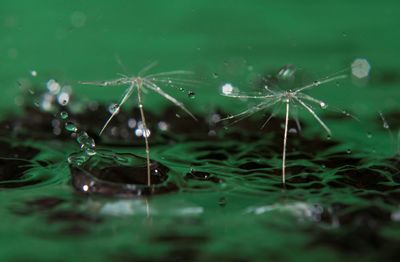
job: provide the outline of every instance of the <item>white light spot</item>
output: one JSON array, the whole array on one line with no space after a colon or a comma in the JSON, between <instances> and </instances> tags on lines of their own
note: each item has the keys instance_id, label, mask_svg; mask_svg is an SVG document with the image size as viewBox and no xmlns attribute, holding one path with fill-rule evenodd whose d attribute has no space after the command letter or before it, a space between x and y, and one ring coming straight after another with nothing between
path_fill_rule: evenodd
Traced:
<instances>
[{"instance_id":1,"label":"white light spot","mask_svg":"<svg viewBox=\"0 0 400 262\"><path fill-rule=\"evenodd\" d=\"M84 185L83 188L83 189L86 193L89 189L89 186L88 185Z\"/></svg>"},{"instance_id":2,"label":"white light spot","mask_svg":"<svg viewBox=\"0 0 400 262\"><path fill-rule=\"evenodd\" d=\"M322 109L326 109L327 108L327 104L324 102L320 102L320 106Z\"/></svg>"},{"instance_id":3,"label":"white light spot","mask_svg":"<svg viewBox=\"0 0 400 262\"><path fill-rule=\"evenodd\" d=\"M136 131L135 129L135 134L137 137L141 137L141 136L145 137L149 137L151 134L150 130L149 129L145 129L142 123L143 122L138 122L137 127Z\"/></svg>"},{"instance_id":4,"label":"white light spot","mask_svg":"<svg viewBox=\"0 0 400 262\"><path fill-rule=\"evenodd\" d=\"M50 91L50 93L54 94L58 94L60 92L61 88L60 84L56 81L54 79L50 79L47 83L46 85L48 90Z\"/></svg>"},{"instance_id":5,"label":"white light spot","mask_svg":"<svg viewBox=\"0 0 400 262\"><path fill-rule=\"evenodd\" d=\"M400 211L396 211L391 214L391 218L393 221L400 222Z\"/></svg>"},{"instance_id":6,"label":"white light spot","mask_svg":"<svg viewBox=\"0 0 400 262\"><path fill-rule=\"evenodd\" d=\"M232 85L233 84L227 83L225 84L221 87L221 89L223 94L228 95L232 94L234 89Z\"/></svg>"},{"instance_id":7,"label":"white light spot","mask_svg":"<svg viewBox=\"0 0 400 262\"><path fill-rule=\"evenodd\" d=\"M358 58L359 59L355 59L351 65L352 75L355 77L360 79L368 77L371 67L369 63L366 59Z\"/></svg>"},{"instance_id":8,"label":"white light spot","mask_svg":"<svg viewBox=\"0 0 400 262\"><path fill-rule=\"evenodd\" d=\"M136 119L132 118L131 117L128 121L128 127L131 128L135 128L137 123Z\"/></svg>"},{"instance_id":9,"label":"white light spot","mask_svg":"<svg viewBox=\"0 0 400 262\"><path fill-rule=\"evenodd\" d=\"M30 72L33 77L36 77L37 75L37 71L33 70Z\"/></svg>"},{"instance_id":10,"label":"white light spot","mask_svg":"<svg viewBox=\"0 0 400 262\"><path fill-rule=\"evenodd\" d=\"M212 114L210 118L210 122L214 124L220 121L221 120L221 116L219 114L215 113L213 114Z\"/></svg>"},{"instance_id":11,"label":"white light spot","mask_svg":"<svg viewBox=\"0 0 400 262\"><path fill-rule=\"evenodd\" d=\"M198 215L203 213L204 211L205 210L201 207L184 207L186 208L182 208L177 211L178 214L183 215Z\"/></svg>"},{"instance_id":12,"label":"white light spot","mask_svg":"<svg viewBox=\"0 0 400 262\"><path fill-rule=\"evenodd\" d=\"M60 93L57 97L57 100L60 105L64 106L68 104L69 103L70 95L68 93L64 92Z\"/></svg>"},{"instance_id":13,"label":"white light spot","mask_svg":"<svg viewBox=\"0 0 400 262\"><path fill-rule=\"evenodd\" d=\"M158 124L158 128L162 131L167 131L169 127L167 123L163 121L160 121Z\"/></svg>"}]
</instances>

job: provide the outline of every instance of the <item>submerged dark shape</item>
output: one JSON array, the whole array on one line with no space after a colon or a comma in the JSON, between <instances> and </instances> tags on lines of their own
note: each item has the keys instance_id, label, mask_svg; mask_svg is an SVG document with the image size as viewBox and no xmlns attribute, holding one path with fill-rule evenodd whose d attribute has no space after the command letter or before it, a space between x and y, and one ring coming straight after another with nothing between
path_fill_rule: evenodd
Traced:
<instances>
[{"instance_id":1,"label":"submerged dark shape","mask_svg":"<svg viewBox=\"0 0 400 262\"><path fill-rule=\"evenodd\" d=\"M28 215L36 213L48 211L53 209L61 205L66 202L66 200L58 197L43 197L36 199L30 200L24 203L25 204L21 207L11 209L13 210L15 214L24 215Z\"/></svg>"},{"instance_id":2,"label":"submerged dark shape","mask_svg":"<svg viewBox=\"0 0 400 262\"><path fill-rule=\"evenodd\" d=\"M41 182L41 179L32 179L25 176L26 172L32 167L32 162L29 161L41 151L33 147L25 146L13 146L8 142L4 141L0 141L0 188L15 188L27 186L36 184Z\"/></svg>"},{"instance_id":3,"label":"submerged dark shape","mask_svg":"<svg viewBox=\"0 0 400 262\"><path fill-rule=\"evenodd\" d=\"M151 171L152 186L147 186L147 174L146 159L129 153L110 153L106 151L98 151L97 153L81 163L74 160L79 158L79 156L70 156L70 166L72 177L72 186L79 192L87 194L97 194L110 196L131 197L136 197L153 195L171 192L179 190L177 178L173 177L167 167L155 161L151 161L150 169Z\"/></svg>"}]
</instances>

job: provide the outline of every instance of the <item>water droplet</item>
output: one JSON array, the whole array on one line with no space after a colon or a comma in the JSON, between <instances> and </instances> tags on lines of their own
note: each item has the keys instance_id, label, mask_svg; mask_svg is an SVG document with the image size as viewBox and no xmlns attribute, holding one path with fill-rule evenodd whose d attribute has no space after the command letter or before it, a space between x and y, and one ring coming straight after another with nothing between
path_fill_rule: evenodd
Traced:
<instances>
[{"instance_id":1,"label":"water droplet","mask_svg":"<svg viewBox=\"0 0 400 262\"><path fill-rule=\"evenodd\" d=\"M188 97L192 99L196 98L195 97L195 93L192 91L188 91Z\"/></svg>"},{"instance_id":2,"label":"water droplet","mask_svg":"<svg viewBox=\"0 0 400 262\"><path fill-rule=\"evenodd\" d=\"M119 111L119 104L115 103L116 104L111 104L108 109L108 111L112 114L117 114Z\"/></svg>"},{"instance_id":3,"label":"water droplet","mask_svg":"<svg viewBox=\"0 0 400 262\"><path fill-rule=\"evenodd\" d=\"M280 80L292 80L294 77L296 70L296 69L293 65L289 64L290 65L286 65L280 69L277 75L277 78Z\"/></svg>"},{"instance_id":4,"label":"water droplet","mask_svg":"<svg viewBox=\"0 0 400 262\"><path fill-rule=\"evenodd\" d=\"M288 131L288 133L293 134L297 134L298 133L296 128L290 128Z\"/></svg>"},{"instance_id":5,"label":"water droplet","mask_svg":"<svg viewBox=\"0 0 400 262\"><path fill-rule=\"evenodd\" d=\"M54 79L50 79L47 83L46 85L48 90L49 90L51 94L58 94L60 92L61 88L60 84L55 80Z\"/></svg>"},{"instance_id":6,"label":"water droplet","mask_svg":"<svg viewBox=\"0 0 400 262\"><path fill-rule=\"evenodd\" d=\"M68 163L72 165L80 166L86 162L89 158L90 157L86 154L84 154L80 152L79 153L75 153L68 157Z\"/></svg>"},{"instance_id":7,"label":"water droplet","mask_svg":"<svg viewBox=\"0 0 400 262\"><path fill-rule=\"evenodd\" d=\"M177 112L175 115L177 118L181 118L181 117Z\"/></svg>"},{"instance_id":8,"label":"water droplet","mask_svg":"<svg viewBox=\"0 0 400 262\"><path fill-rule=\"evenodd\" d=\"M75 124L71 122L67 122L65 125L65 129L70 132L76 132L78 129Z\"/></svg>"},{"instance_id":9,"label":"water droplet","mask_svg":"<svg viewBox=\"0 0 400 262\"><path fill-rule=\"evenodd\" d=\"M352 153L351 149L347 149L346 152L347 154L351 154Z\"/></svg>"},{"instance_id":10,"label":"water droplet","mask_svg":"<svg viewBox=\"0 0 400 262\"><path fill-rule=\"evenodd\" d=\"M62 120L66 120L69 116L67 112L65 111L61 111L59 115Z\"/></svg>"},{"instance_id":11,"label":"water droplet","mask_svg":"<svg viewBox=\"0 0 400 262\"><path fill-rule=\"evenodd\" d=\"M30 72L33 77L36 77L37 75L37 71L33 70Z\"/></svg>"},{"instance_id":12,"label":"water droplet","mask_svg":"<svg viewBox=\"0 0 400 262\"><path fill-rule=\"evenodd\" d=\"M331 140L331 135L327 135L326 138L327 140Z\"/></svg>"},{"instance_id":13,"label":"water droplet","mask_svg":"<svg viewBox=\"0 0 400 262\"><path fill-rule=\"evenodd\" d=\"M368 77L369 73L370 73L371 67L369 63L366 59L360 58L356 59L355 59L351 65L351 67L352 75L357 78L360 79Z\"/></svg>"},{"instance_id":14,"label":"water droplet","mask_svg":"<svg viewBox=\"0 0 400 262\"><path fill-rule=\"evenodd\" d=\"M225 84L221 87L221 89L223 94L228 95L232 94L234 90L234 87L231 85L233 84L227 83Z\"/></svg>"},{"instance_id":15,"label":"water droplet","mask_svg":"<svg viewBox=\"0 0 400 262\"><path fill-rule=\"evenodd\" d=\"M224 207L226 206L227 202L226 198L224 197L220 197L218 202L219 206Z\"/></svg>"},{"instance_id":16,"label":"water droplet","mask_svg":"<svg viewBox=\"0 0 400 262\"><path fill-rule=\"evenodd\" d=\"M218 73L213 73L212 77L213 75L213 78L217 79L219 77Z\"/></svg>"},{"instance_id":17,"label":"water droplet","mask_svg":"<svg viewBox=\"0 0 400 262\"><path fill-rule=\"evenodd\" d=\"M95 147L95 143L94 139L89 136L85 131L81 131L78 135L76 139L77 142L81 145L81 149L85 150L90 149L94 149Z\"/></svg>"},{"instance_id":18,"label":"water droplet","mask_svg":"<svg viewBox=\"0 0 400 262\"><path fill-rule=\"evenodd\" d=\"M350 116L350 113L344 110L343 109L342 114L343 114L348 117Z\"/></svg>"},{"instance_id":19,"label":"water droplet","mask_svg":"<svg viewBox=\"0 0 400 262\"><path fill-rule=\"evenodd\" d=\"M389 129L389 126L387 122L384 122L383 124L383 128L388 129Z\"/></svg>"},{"instance_id":20,"label":"water droplet","mask_svg":"<svg viewBox=\"0 0 400 262\"><path fill-rule=\"evenodd\" d=\"M324 102L320 102L320 106L322 109L326 109L327 108L327 104Z\"/></svg>"},{"instance_id":21,"label":"water droplet","mask_svg":"<svg viewBox=\"0 0 400 262\"><path fill-rule=\"evenodd\" d=\"M91 148L87 148L85 151L86 154L90 156L92 156L96 154L96 151L95 150Z\"/></svg>"},{"instance_id":22,"label":"water droplet","mask_svg":"<svg viewBox=\"0 0 400 262\"><path fill-rule=\"evenodd\" d=\"M367 132L367 138L372 138L372 136L371 132Z\"/></svg>"},{"instance_id":23,"label":"water droplet","mask_svg":"<svg viewBox=\"0 0 400 262\"><path fill-rule=\"evenodd\" d=\"M57 96L57 100L60 105L64 106L68 104L70 99L70 94L66 92L62 92Z\"/></svg>"},{"instance_id":24,"label":"water droplet","mask_svg":"<svg viewBox=\"0 0 400 262\"><path fill-rule=\"evenodd\" d=\"M163 121L160 121L158 124L158 128L162 131L167 131L169 127L167 123Z\"/></svg>"},{"instance_id":25,"label":"water droplet","mask_svg":"<svg viewBox=\"0 0 400 262\"><path fill-rule=\"evenodd\" d=\"M145 137L149 137L151 135L151 131L148 128L144 128L144 126L142 122L138 122L137 127L135 131L135 135L138 137L142 137L141 136Z\"/></svg>"},{"instance_id":26,"label":"water droplet","mask_svg":"<svg viewBox=\"0 0 400 262\"><path fill-rule=\"evenodd\" d=\"M320 81L316 80L312 83L316 86L318 86L322 83Z\"/></svg>"}]
</instances>

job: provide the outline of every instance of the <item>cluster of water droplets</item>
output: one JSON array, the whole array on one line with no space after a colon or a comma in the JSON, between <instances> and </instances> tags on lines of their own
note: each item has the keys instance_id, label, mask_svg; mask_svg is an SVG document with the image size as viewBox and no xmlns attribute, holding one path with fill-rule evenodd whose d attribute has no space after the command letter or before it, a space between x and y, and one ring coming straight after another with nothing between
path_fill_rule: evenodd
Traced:
<instances>
[{"instance_id":1,"label":"cluster of water droplets","mask_svg":"<svg viewBox=\"0 0 400 262\"><path fill-rule=\"evenodd\" d=\"M80 146L80 152L73 154L68 158L68 162L71 164L81 165L82 164L89 159L89 157L96 154L96 145L94 139L88 135L85 131L79 129L76 124L71 121L68 121L69 116L66 111L61 111L59 114L59 118L63 121L65 121L64 127L66 131L68 131Z\"/></svg>"}]
</instances>

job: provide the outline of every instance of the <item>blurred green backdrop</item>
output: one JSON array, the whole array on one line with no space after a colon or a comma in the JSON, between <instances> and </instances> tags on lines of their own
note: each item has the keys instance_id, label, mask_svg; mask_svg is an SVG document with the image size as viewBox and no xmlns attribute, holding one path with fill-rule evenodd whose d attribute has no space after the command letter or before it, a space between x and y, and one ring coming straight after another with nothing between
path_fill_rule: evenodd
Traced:
<instances>
[{"instance_id":1,"label":"blurred green backdrop","mask_svg":"<svg viewBox=\"0 0 400 262\"><path fill-rule=\"evenodd\" d=\"M131 75L152 61L159 61L158 71L181 69L199 71L212 79L213 74L220 76L197 91L198 101L192 103L194 107L211 106L221 103L216 91L222 82L235 80L235 76L242 80L250 74L246 70L250 66L254 72L262 73L266 70L274 70L287 63L292 63L321 77L349 65L354 58L361 57L369 59L375 75L386 70L391 74L398 74L400 66L399 55L400 37L398 29L400 25L400 9L397 1L308 1L189 1L15 1L4 0L0 4L0 82L3 93L0 106L3 110L13 105L12 99L18 91L16 79L27 78L37 85L43 85L50 78L55 78L64 84L70 84L78 94L101 100L119 99L120 91L86 87L77 85L77 80L100 80L114 78L117 73L125 73L115 58L119 57ZM376 99L367 104L369 108L394 107L396 102L392 95L398 93L397 88L389 88L396 83L388 81L386 92L381 92L382 87L369 88L369 92L359 88L334 93L339 105L353 104L359 110L365 109L360 100ZM37 70L38 76L33 80L30 74L30 70ZM332 88L325 88L322 92L332 92ZM147 100L160 99L152 95Z\"/></svg>"}]
</instances>

